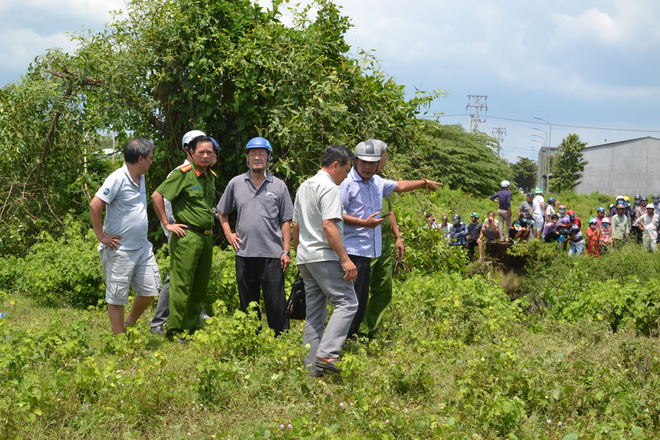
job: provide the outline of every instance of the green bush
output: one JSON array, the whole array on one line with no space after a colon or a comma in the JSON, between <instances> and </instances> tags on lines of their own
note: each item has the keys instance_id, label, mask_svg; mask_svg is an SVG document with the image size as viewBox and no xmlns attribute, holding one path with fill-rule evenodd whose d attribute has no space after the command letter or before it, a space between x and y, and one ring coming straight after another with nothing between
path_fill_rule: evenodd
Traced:
<instances>
[{"instance_id":1,"label":"green bush","mask_svg":"<svg viewBox=\"0 0 660 440\"><path fill-rule=\"evenodd\" d=\"M25 258L18 260L15 268L13 285L19 290L52 306L71 306L84 308L97 305L105 296L105 285L101 266L97 250L98 241L92 230L83 230L81 224L67 216L64 234L57 240L44 231L41 235L40 241L31 247Z\"/></svg>"},{"instance_id":2,"label":"green bush","mask_svg":"<svg viewBox=\"0 0 660 440\"><path fill-rule=\"evenodd\" d=\"M449 338L469 344L489 338L493 333L519 321L520 315L519 308L511 304L508 297L500 286L479 277L464 279L460 274L445 274L439 273L432 276L415 276L396 286L393 305L396 315L392 318L394 322L429 321L434 324L426 330L432 335L426 342L432 344ZM405 314L400 314L399 310L406 310Z\"/></svg>"},{"instance_id":3,"label":"green bush","mask_svg":"<svg viewBox=\"0 0 660 440\"><path fill-rule=\"evenodd\" d=\"M523 290L530 303L550 318L576 322L582 320L597 320L607 322L615 332L622 326L628 326L644 335L657 334L660 324L660 291L657 280L660 275L660 255L656 253L645 253L634 243L627 244L597 258L586 255L569 259L566 252L561 252L557 244L535 241L520 243L509 250L511 254L527 258L526 273Z\"/></svg>"}]
</instances>

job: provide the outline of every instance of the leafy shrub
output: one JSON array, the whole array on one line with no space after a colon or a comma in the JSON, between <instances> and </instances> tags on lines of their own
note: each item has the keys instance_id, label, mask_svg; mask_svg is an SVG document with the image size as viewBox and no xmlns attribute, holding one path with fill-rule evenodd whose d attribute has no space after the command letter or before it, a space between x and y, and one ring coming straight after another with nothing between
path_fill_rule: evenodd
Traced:
<instances>
[{"instance_id":1,"label":"leafy shrub","mask_svg":"<svg viewBox=\"0 0 660 440\"><path fill-rule=\"evenodd\" d=\"M67 216L64 234L56 240L46 232L42 232L40 242L32 246L28 254L16 264L14 283L16 288L52 306L71 306L84 308L97 305L105 296L105 285L101 266L97 250L98 241L92 230L83 231L81 224Z\"/></svg>"},{"instance_id":2,"label":"leafy shrub","mask_svg":"<svg viewBox=\"0 0 660 440\"><path fill-rule=\"evenodd\" d=\"M458 274L445 274L439 273L432 276L422 276L412 277L397 286L393 295L395 303L393 309L406 311L405 315L394 317L394 321L407 322L413 320L433 323L429 330L434 333L434 338L443 339L448 337L460 340L468 344L488 338L492 333L518 321L520 313L518 307L511 303L501 287L480 278L464 279Z\"/></svg>"},{"instance_id":3,"label":"leafy shrub","mask_svg":"<svg viewBox=\"0 0 660 440\"><path fill-rule=\"evenodd\" d=\"M419 274L430 274L438 272L455 272L464 274L467 263L467 254L465 250L459 247L450 247L441 232L436 229L432 229L419 227L413 217L407 213L402 213L398 219L404 243L408 243L404 259L398 264L396 273L399 278L405 278L410 271Z\"/></svg>"},{"instance_id":4,"label":"leafy shrub","mask_svg":"<svg viewBox=\"0 0 660 440\"><path fill-rule=\"evenodd\" d=\"M660 274L660 254L644 253L637 244L628 244L603 255L597 259L587 255L570 259L565 252L561 252L556 244L542 243L539 239L526 243L520 243L509 250L510 253L527 258L527 274L522 288L531 304L535 304L538 309L551 318L575 322L581 320L597 320L607 322L615 332L622 326L629 326L642 334L648 335L657 333L660 323L660 292L657 279Z\"/></svg>"}]
</instances>

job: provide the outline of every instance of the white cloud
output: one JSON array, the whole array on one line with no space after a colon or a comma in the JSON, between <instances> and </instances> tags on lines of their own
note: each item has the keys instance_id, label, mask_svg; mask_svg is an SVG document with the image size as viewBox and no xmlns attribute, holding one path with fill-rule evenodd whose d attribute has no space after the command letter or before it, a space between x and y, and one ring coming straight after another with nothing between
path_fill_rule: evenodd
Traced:
<instances>
[{"instance_id":1,"label":"white cloud","mask_svg":"<svg viewBox=\"0 0 660 440\"><path fill-rule=\"evenodd\" d=\"M20 42L20 44L4 44L0 45L0 57L3 61L1 71L9 72L18 70L23 72L36 56L44 54L46 48L60 48L66 51L71 51L75 48L75 44L71 41L69 35L63 32L44 36L39 34L28 28L10 28L0 31L0 41L11 42L9 41Z\"/></svg>"},{"instance_id":2,"label":"white cloud","mask_svg":"<svg viewBox=\"0 0 660 440\"><path fill-rule=\"evenodd\" d=\"M571 44L571 42L589 40L593 39L609 45L617 43L621 40L624 34L621 24L608 14L599 10L598 8L590 8L575 16L567 14L556 14L553 18L557 25L557 33L559 38L567 44Z\"/></svg>"}]
</instances>

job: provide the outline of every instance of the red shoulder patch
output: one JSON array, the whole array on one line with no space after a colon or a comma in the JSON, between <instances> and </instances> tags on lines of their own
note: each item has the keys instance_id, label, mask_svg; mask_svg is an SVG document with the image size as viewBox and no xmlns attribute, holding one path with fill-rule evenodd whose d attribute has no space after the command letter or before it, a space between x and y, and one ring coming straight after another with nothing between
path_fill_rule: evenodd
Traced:
<instances>
[{"instance_id":1,"label":"red shoulder patch","mask_svg":"<svg viewBox=\"0 0 660 440\"><path fill-rule=\"evenodd\" d=\"M201 173L202 172L198 169L195 169L195 173L197 177L200 177Z\"/></svg>"},{"instance_id":2,"label":"red shoulder patch","mask_svg":"<svg viewBox=\"0 0 660 440\"><path fill-rule=\"evenodd\" d=\"M185 172L189 171L193 168L191 164L188 164L181 167L180 168L181 172L185 173Z\"/></svg>"}]
</instances>

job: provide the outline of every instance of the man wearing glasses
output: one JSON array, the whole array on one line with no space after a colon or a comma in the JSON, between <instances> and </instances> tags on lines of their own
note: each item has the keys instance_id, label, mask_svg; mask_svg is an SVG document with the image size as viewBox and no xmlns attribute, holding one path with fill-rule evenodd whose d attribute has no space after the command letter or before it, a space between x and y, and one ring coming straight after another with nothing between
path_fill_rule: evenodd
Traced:
<instances>
[{"instance_id":1,"label":"man wearing glasses","mask_svg":"<svg viewBox=\"0 0 660 440\"><path fill-rule=\"evenodd\" d=\"M289 328L289 321L285 314L286 300L284 289L284 273L291 262L290 255L291 231L290 222L293 216L293 206L286 183L267 172L267 167L272 158L273 149L269 141L261 137L255 137L248 142L245 148L247 163L249 170L244 174L234 177L227 186L216 207L225 236L236 253L236 271L241 309L246 313L251 302L259 302L262 290L264 299L269 327L273 329L276 335ZM237 211L236 232L232 232L227 216L235 210ZM259 308L254 308L261 319Z\"/></svg>"}]
</instances>

